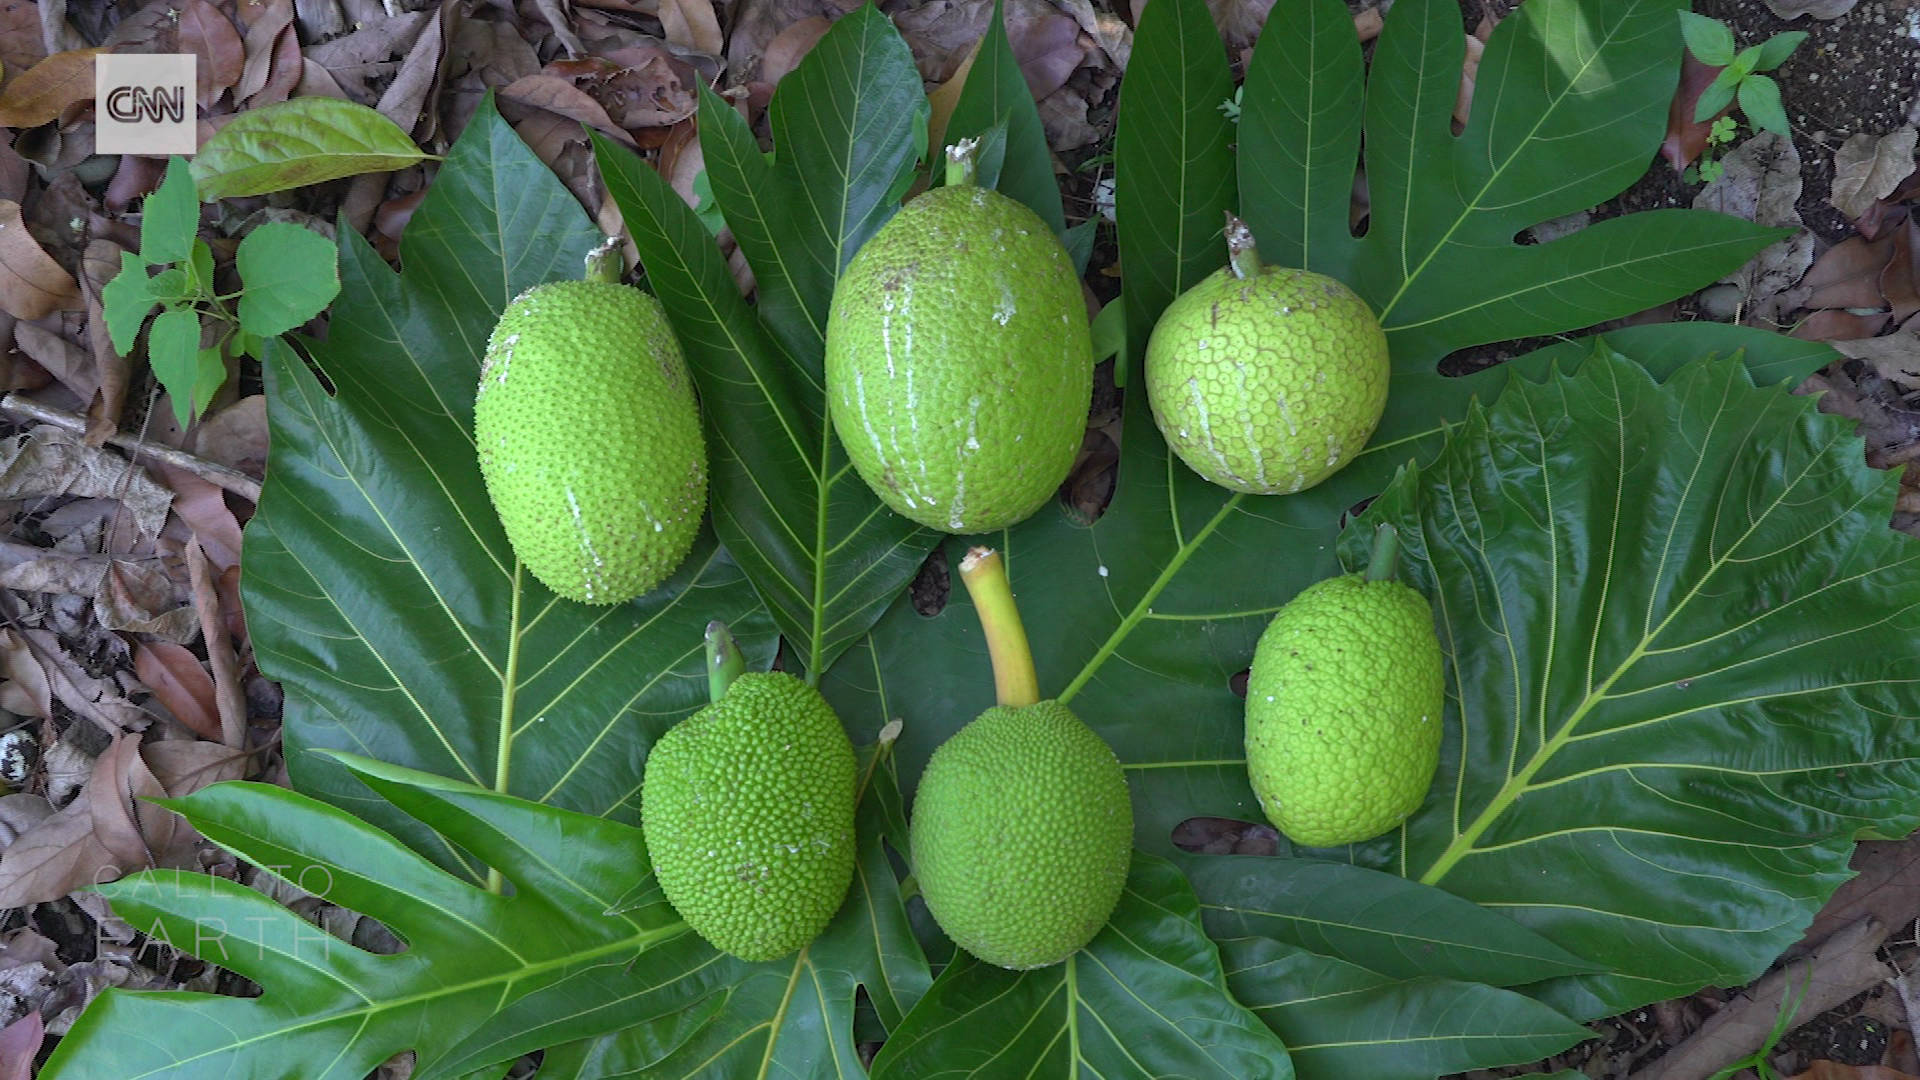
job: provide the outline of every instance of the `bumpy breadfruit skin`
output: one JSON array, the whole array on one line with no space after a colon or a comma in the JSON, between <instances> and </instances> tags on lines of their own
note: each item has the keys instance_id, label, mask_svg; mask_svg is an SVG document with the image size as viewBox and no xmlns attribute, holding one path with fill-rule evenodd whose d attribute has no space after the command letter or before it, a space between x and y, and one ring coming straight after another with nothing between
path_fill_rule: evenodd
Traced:
<instances>
[{"instance_id":1,"label":"bumpy breadfruit skin","mask_svg":"<svg viewBox=\"0 0 1920 1080\"><path fill-rule=\"evenodd\" d=\"M1109 746L1062 704L1051 700L1024 707L995 706L961 729L936 750L923 773L913 804L909 843L913 868L931 913L954 943L983 961L1018 971L1059 963L1092 939L1107 923L1123 889L1130 864L1133 827L1132 809L1125 774Z\"/></svg>"},{"instance_id":2,"label":"bumpy breadfruit skin","mask_svg":"<svg viewBox=\"0 0 1920 1080\"><path fill-rule=\"evenodd\" d=\"M998 529L1027 518L1048 500L1065 478L1082 443L1091 395L1092 343L1082 292L1070 258L1045 223L1025 206L992 190L963 185L939 188L913 199L862 246L838 283L829 311L825 367L831 421L857 472L891 509L927 527L962 535Z\"/></svg>"},{"instance_id":3,"label":"bumpy breadfruit skin","mask_svg":"<svg viewBox=\"0 0 1920 1080\"><path fill-rule=\"evenodd\" d=\"M474 432L482 474L499 518L517 555L536 578L561 597L594 604L621 603L652 590L681 564L694 543L706 502L707 460L695 393L684 359L656 298L623 284L565 280L534 287L511 302L490 336L475 402Z\"/></svg>"},{"instance_id":4,"label":"bumpy breadfruit skin","mask_svg":"<svg viewBox=\"0 0 1920 1080\"><path fill-rule=\"evenodd\" d=\"M1202 280L1168 306L1151 334L1144 365L1149 403L1164 438L1184 463L1208 480L1237 492L1279 495L1307 489L1332 475L1363 448L1384 412L1390 373L1387 340L1375 314L1361 298L1335 279L1303 270L1263 266L1258 274L1242 280L1225 267Z\"/></svg>"},{"instance_id":5,"label":"bumpy breadfruit skin","mask_svg":"<svg viewBox=\"0 0 1920 1080\"><path fill-rule=\"evenodd\" d=\"M1437 766L1443 726L1444 676L1442 653L1429 605L1419 591L1394 580L1368 582L1361 574L1326 579L1305 589L1277 613L1257 643L1247 687L1246 746L1251 784L1268 818L1295 843L1309 847L1331 847L1367 840L1397 826L1422 804Z\"/></svg>"},{"instance_id":6,"label":"bumpy breadfruit skin","mask_svg":"<svg viewBox=\"0 0 1920 1080\"><path fill-rule=\"evenodd\" d=\"M821 695L798 679L782 673L742 674L719 700L672 727L649 751L642 778L642 829L657 878L669 902L693 930L718 949L753 963L779 959L810 943L829 922L844 900L855 864L855 753L837 716Z\"/></svg>"}]
</instances>

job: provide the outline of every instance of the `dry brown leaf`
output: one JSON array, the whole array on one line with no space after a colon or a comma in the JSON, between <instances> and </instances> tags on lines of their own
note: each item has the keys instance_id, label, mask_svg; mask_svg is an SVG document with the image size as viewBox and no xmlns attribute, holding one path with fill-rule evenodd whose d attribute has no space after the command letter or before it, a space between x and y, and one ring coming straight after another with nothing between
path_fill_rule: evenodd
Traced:
<instances>
[{"instance_id":1,"label":"dry brown leaf","mask_svg":"<svg viewBox=\"0 0 1920 1080\"><path fill-rule=\"evenodd\" d=\"M1808 294L1804 302L1806 307L1816 309L1876 309L1887 304L1879 288L1879 279L1891 256L1891 238L1884 238L1871 242L1859 237L1849 237L1821 254L1809 270L1802 283Z\"/></svg>"},{"instance_id":2,"label":"dry brown leaf","mask_svg":"<svg viewBox=\"0 0 1920 1080\"><path fill-rule=\"evenodd\" d=\"M1711 129L1712 117L1705 120L1695 120L1694 115L1700 95L1722 70L1720 66L1703 64L1689 52L1683 52L1679 86L1669 106L1667 133L1659 152L1677 174L1696 160L1705 149Z\"/></svg>"},{"instance_id":3,"label":"dry brown leaf","mask_svg":"<svg viewBox=\"0 0 1920 1080\"><path fill-rule=\"evenodd\" d=\"M1868 338L1878 334L1891 323L1891 316L1887 314L1860 315L1844 309L1832 308L1815 311L1801 321L1789 332L1789 336L1803 340L1830 341Z\"/></svg>"},{"instance_id":4,"label":"dry brown leaf","mask_svg":"<svg viewBox=\"0 0 1920 1080\"><path fill-rule=\"evenodd\" d=\"M654 128L667 128L693 115L698 105L695 87L702 80L690 62L653 43L641 43L613 50L601 58L557 62L547 67L551 74L592 76L585 87L605 108L616 124L631 132Z\"/></svg>"},{"instance_id":5,"label":"dry brown leaf","mask_svg":"<svg viewBox=\"0 0 1920 1080\"><path fill-rule=\"evenodd\" d=\"M195 454L258 478L263 477L268 448L265 396L256 394L245 397L202 418L193 428L189 449Z\"/></svg>"},{"instance_id":6,"label":"dry brown leaf","mask_svg":"<svg viewBox=\"0 0 1920 1080\"><path fill-rule=\"evenodd\" d=\"M1467 34L1464 39L1465 52L1461 80L1452 114L1453 131L1457 134L1464 129L1469 119L1479 64L1484 50L1484 40Z\"/></svg>"},{"instance_id":7,"label":"dry brown leaf","mask_svg":"<svg viewBox=\"0 0 1920 1080\"><path fill-rule=\"evenodd\" d=\"M19 835L0 858L0 906L11 907L54 900L82 887L116 879L132 867L122 867L95 834L89 794L83 789L70 803Z\"/></svg>"},{"instance_id":8,"label":"dry brown leaf","mask_svg":"<svg viewBox=\"0 0 1920 1080\"><path fill-rule=\"evenodd\" d=\"M228 633L214 574L199 544L193 541L187 545L185 553L190 573L193 605L198 617L214 681L216 710L221 722L222 741L234 749L245 745L246 707L232 640Z\"/></svg>"},{"instance_id":9,"label":"dry brown leaf","mask_svg":"<svg viewBox=\"0 0 1920 1080\"><path fill-rule=\"evenodd\" d=\"M266 88L277 60L276 47L281 34L293 25L294 13L290 4L274 4L251 12L253 19L244 38L245 59L242 74L234 89L234 100L241 103L266 105L267 101L253 102L253 98Z\"/></svg>"},{"instance_id":10,"label":"dry brown leaf","mask_svg":"<svg viewBox=\"0 0 1920 1080\"><path fill-rule=\"evenodd\" d=\"M1230 53L1236 53L1253 45L1266 21L1274 0L1208 0L1208 7Z\"/></svg>"},{"instance_id":11,"label":"dry brown leaf","mask_svg":"<svg viewBox=\"0 0 1920 1080\"><path fill-rule=\"evenodd\" d=\"M4 91L0 91L0 127L27 128L36 127L56 119L68 106L80 101L91 100L94 92L94 58L108 48L86 48L52 54L6 84Z\"/></svg>"},{"instance_id":12,"label":"dry brown leaf","mask_svg":"<svg viewBox=\"0 0 1920 1080\"><path fill-rule=\"evenodd\" d=\"M78 284L40 245L25 226L19 204L10 200L0 200L0 309L16 318L26 320L37 319L59 310L70 310L83 306Z\"/></svg>"},{"instance_id":13,"label":"dry brown leaf","mask_svg":"<svg viewBox=\"0 0 1920 1080\"><path fill-rule=\"evenodd\" d=\"M635 145L632 137L612 119L599 102L568 79L553 74L536 74L521 78L498 92L502 98L551 112L563 118L592 127L630 146ZM576 131L572 137L582 138Z\"/></svg>"},{"instance_id":14,"label":"dry brown leaf","mask_svg":"<svg viewBox=\"0 0 1920 1080\"><path fill-rule=\"evenodd\" d=\"M1791 20L1806 14L1821 20L1836 19L1850 11L1858 0L1763 0L1766 6L1778 19Z\"/></svg>"},{"instance_id":15,"label":"dry brown leaf","mask_svg":"<svg viewBox=\"0 0 1920 1080\"><path fill-rule=\"evenodd\" d=\"M666 40L673 45L718 57L721 53L724 43L712 0L660 0L658 13Z\"/></svg>"},{"instance_id":16,"label":"dry brown leaf","mask_svg":"<svg viewBox=\"0 0 1920 1080\"><path fill-rule=\"evenodd\" d=\"M196 473L155 461L152 466L157 474L174 492L172 510L189 534L197 535L217 571L222 573L239 565L242 539L241 527L227 503L223 489Z\"/></svg>"},{"instance_id":17,"label":"dry brown leaf","mask_svg":"<svg viewBox=\"0 0 1920 1080\"><path fill-rule=\"evenodd\" d=\"M33 1009L0 1030L0 1080L30 1080L36 1056L40 1050L46 1033L44 1024L38 1011Z\"/></svg>"},{"instance_id":18,"label":"dry brown leaf","mask_svg":"<svg viewBox=\"0 0 1920 1080\"><path fill-rule=\"evenodd\" d=\"M249 774L249 755L212 742L182 739L161 739L147 742L142 749L142 757L171 797L183 797L211 784L224 781L244 779Z\"/></svg>"},{"instance_id":19,"label":"dry brown leaf","mask_svg":"<svg viewBox=\"0 0 1920 1080\"><path fill-rule=\"evenodd\" d=\"M88 243L82 255L82 286L88 305L87 339L99 388L89 404L87 443L99 447L116 431L131 377L131 362L115 350L101 310L101 290L119 270L122 247L110 240L97 238Z\"/></svg>"},{"instance_id":20,"label":"dry brown leaf","mask_svg":"<svg viewBox=\"0 0 1920 1080\"><path fill-rule=\"evenodd\" d=\"M220 724L215 705L213 680L201 662L184 646L169 642L141 642L134 645L134 660L136 673L154 696L173 716L203 738L217 741L221 738Z\"/></svg>"},{"instance_id":21,"label":"dry brown leaf","mask_svg":"<svg viewBox=\"0 0 1920 1080\"><path fill-rule=\"evenodd\" d=\"M98 757L86 790L96 839L113 857L123 873L156 865L155 853L171 848L176 828L183 821L176 815L156 807L135 804L137 799L164 798L166 793L140 756L140 736L119 734Z\"/></svg>"},{"instance_id":22,"label":"dry brown leaf","mask_svg":"<svg viewBox=\"0 0 1920 1080\"><path fill-rule=\"evenodd\" d=\"M90 401L98 390L98 380L91 354L85 349L37 322L20 322L15 325L15 345L82 401ZM122 159L131 159L133 155L125 155Z\"/></svg>"},{"instance_id":23,"label":"dry brown leaf","mask_svg":"<svg viewBox=\"0 0 1920 1080\"><path fill-rule=\"evenodd\" d=\"M1850 136L1834 154L1834 171L1829 202L1851 220L1857 220L1866 214L1876 202L1892 193L1915 169L1916 128L1910 124L1876 138L1863 132Z\"/></svg>"},{"instance_id":24,"label":"dry brown leaf","mask_svg":"<svg viewBox=\"0 0 1920 1080\"><path fill-rule=\"evenodd\" d=\"M1812 263L1814 239L1795 209L1803 186L1800 157L1791 140L1769 132L1747 139L1723 159L1723 175L1705 187L1693 200L1692 207L1729 214L1764 226L1796 229L1792 236L1768 246L1736 272L1722 279L1740 287L1746 303L1745 321L1752 325L1772 326L1784 324L1786 311L1801 307L1803 292L1788 293L1806 274Z\"/></svg>"},{"instance_id":25,"label":"dry brown leaf","mask_svg":"<svg viewBox=\"0 0 1920 1080\"><path fill-rule=\"evenodd\" d=\"M434 121L431 111L425 113L426 124L422 124L423 112L433 87L439 80L445 52L442 17L444 8L436 7L415 36L392 82L383 93L376 108L404 131L431 138Z\"/></svg>"},{"instance_id":26,"label":"dry brown leaf","mask_svg":"<svg viewBox=\"0 0 1920 1080\"><path fill-rule=\"evenodd\" d=\"M1061 88L1086 59L1087 53L1078 24L1070 17L1057 11L1049 4L1036 5L1018 1L1008 7L1007 30L1010 44L1020 70L1036 100L1046 97Z\"/></svg>"},{"instance_id":27,"label":"dry brown leaf","mask_svg":"<svg viewBox=\"0 0 1920 1080\"><path fill-rule=\"evenodd\" d=\"M93 594L95 618L105 629L152 635L171 641L184 643L196 637L195 618L191 608L181 602L177 582L155 561L112 559Z\"/></svg>"},{"instance_id":28,"label":"dry brown leaf","mask_svg":"<svg viewBox=\"0 0 1920 1080\"><path fill-rule=\"evenodd\" d=\"M1793 957L1864 915L1871 915L1887 926L1903 926L1920 914L1920 832L1899 841L1864 841L1858 844L1849 863L1855 875L1843 883L1824 904L1788 956Z\"/></svg>"},{"instance_id":29,"label":"dry brown leaf","mask_svg":"<svg viewBox=\"0 0 1920 1080\"><path fill-rule=\"evenodd\" d=\"M0 441L0 499L36 498L65 495L115 498L125 504L146 537L158 536L172 499L171 493L116 453L87 445L69 432L49 425L38 425L26 434Z\"/></svg>"},{"instance_id":30,"label":"dry brown leaf","mask_svg":"<svg viewBox=\"0 0 1920 1080\"><path fill-rule=\"evenodd\" d=\"M6 79L16 77L30 69L46 55L41 32L36 0L0 0L0 86Z\"/></svg>"},{"instance_id":31,"label":"dry brown leaf","mask_svg":"<svg viewBox=\"0 0 1920 1080\"><path fill-rule=\"evenodd\" d=\"M0 707L15 714L42 720L50 719L52 714L52 696L50 679L39 659L24 641L10 630L0 628L0 676L6 677L0 683Z\"/></svg>"},{"instance_id":32,"label":"dry brown leaf","mask_svg":"<svg viewBox=\"0 0 1920 1080\"><path fill-rule=\"evenodd\" d=\"M929 147L945 147L945 132L978 52L977 47L965 56L951 79L934 89L928 96L930 105Z\"/></svg>"},{"instance_id":33,"label":"dry brown leaf","mask_svg":"<svg viewBox=\"0 0 1920 1080\"><path fill-rule=\"evenodd\" d=\"M768 44L761 58L758 79L770 85L775 85L799 64L831 26L831 20L817 15L801 19L783 28ZM960 80L963 76L957 72L950 83Z\"/></svg>"},{"instance_id":34,"label":"dry brown leaf","mask_svg":"<svg viewBox=\"0 0 1920 1080\"><path fill-rule=\"evenodd\" d=\"M201 105L209 105L225 91L236 85L244 71L245 49L240 35L226 15L207 0L188 0L179 10L179 47L197 57L196 68L197 92Z\"/></svg>"},{"instance_id":35,"label":"dry brown leaf","mask_svg":"<svg viewBox=\"0 0 1920 1080\"><path fill-rule=\"evenodd\" d=\"M0 797L0 852L29 829L55 812L52 806L42 795L23 793L13 793Z\"/></svg>"},{"instance_id":36,"label":"dry brown leaf","mask_svg":"<svg viewBox=\"0 0 1920 1080\"><path fill-rule=\"evenodd\" d=\"M1920 386L1920 328L1910 323L1894 333L1860 339L1829 341L1830 345L1845 356L1866 362L1884 378L1910 386ZM1920 904L1910 915L1920 918Z\"/></svg>"},{"instance_id":37,"label":"dry brown leaf","mask_svg":"<svg viewBox=\"0 0 1920 1080\"><path fill-rule=\"evenodd\" d=\"M147 713L126 699L113 679L93 675L81 667L73 650L50 630L27 629L24 635L46 677L52 696L76 714L89 719L111 736L129 730L141 730L148 726L151 719ZM0 629L0 649L5 649L17 632Z\"/></svg>"}]
</instances>

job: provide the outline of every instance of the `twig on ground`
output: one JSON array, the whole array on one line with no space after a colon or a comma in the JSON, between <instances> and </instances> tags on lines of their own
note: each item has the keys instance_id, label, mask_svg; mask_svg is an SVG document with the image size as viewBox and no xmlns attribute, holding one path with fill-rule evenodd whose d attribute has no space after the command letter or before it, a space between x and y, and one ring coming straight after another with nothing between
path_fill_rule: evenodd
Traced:
<instances>
[{"instance_id":1,"label":"twig on ground","mask_svg":"<svg viewBox=\"0 0 1920 1080\"><path fill-rule=\"evenodd\" d=\"M1875 953L1886 935L1885 926L1869 915L1845 926L1802 959L1776 970L1752 985L1745 996L1730 1003L1707 1020L1698 1031L1650 1065L1631 1074L1632 1080L1704 1080L1729 1063L1754 1053L1764 1045L1790 995L1793 999L1795 1028L1887 979L1889 971Z\"/></svg>"},{"instance_id":2,"label":"twig on ground","mask_svg":"<svg viewBox=\"0 0 1920 1080\"><path fill-rule=\"evenodd\" d=\"M108 438L108 442L138 457L144 455L191 472L226 490L258 504L261 494L261 483L240 471L168 446L132 435L117 433ZM77 434L85 434L87 423L86 417L40 403L15 391L0 399L1 410L59 427Z\"/></svg>"}]
</instances>

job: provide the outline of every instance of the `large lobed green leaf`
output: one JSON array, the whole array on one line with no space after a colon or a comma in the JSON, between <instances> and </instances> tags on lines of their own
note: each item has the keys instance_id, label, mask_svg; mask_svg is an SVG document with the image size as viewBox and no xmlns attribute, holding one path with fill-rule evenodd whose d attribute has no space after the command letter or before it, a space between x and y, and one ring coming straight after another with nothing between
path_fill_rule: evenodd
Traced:
<instances>
[{"instance_id":1,"label":"large lobed green leaf","mask_svg":"<svg viewBox=\"0 0 1920 1080\"><path fill-rule=\"evenodd\" d=\"M1867 831L1903 836L1920 822L1920 659L1905 645L1920 629L1920 544L1887 528L1899 478L1867 467L1851 424L1780 388L1755 388L1738 360L1699 360L1659 385L1637 366L1602 348L1573 374L1512 384L1492 408L1474 408L1432 465L1405 473L1366 515L1400 527L1408 579L1433 599L1458 702L1436 788L1397 842L1357 849L1362 857L1505 913L1615 973L1554 978L1531 991L1578 1017L1598 1015L1710 985L1740 985L1766 968L1844 878L1855 837Z\"/></svg>"},{"instance_id":2,"label":"large lobed green leaf","mask_svg":"<svg viewBox=\"0 0 1920 1080\"><path fill-rule=\"evenodd\" d=\"M1136 852L1127 885L1110 923L1093 941L1061 963L1034 971L1012 972L958 953L916 1008L891 1036L874 1063L875 1080L931 1080L944 1077L1152 1078L1169 1077L1292 1080L1285 1047L1228 992L1218 950L1202 931L1195 896L1174 865Z\"/></svg>"},{"instance_id":3,"label":"large lobed green leaf","mask_svg":"<svg viewBox=\"0 0 1920 1080\"><path fill-rule=\"evenodd\" d=\"M313 751L350 751L593 814L632 821L644 752L656 735L706 700L701 631L710 619L726 619L753 663L766 667L776 646L772 625L739 570L707 536L664 587L630 604L594 608L556 598L520 567L491 509L471 439L472 404L484 342L501 309L519 291L545 281L578 276L597 235L569 193L487 103L457 143L401 240L404 273L394 274L355 231L341 229L341 290L325 341L308 342L312 367L281 345L265 358L273 445L261 505L246 532L243 596L260 665L286 692L284 730L294 784L387 827L450 866L463 856Z\"/></svg>"},{"instance_id":4,"label":"large lobed green leaf","mask_svg":"<svg viewBox=\"0 0 1920 1080\"><path fill-rule=\"evenodd\" d=\"M767 605L809 680L814 680L876 620L914 574L935 537L888 510L853 471L827 420L823 371L826 312L839 274L860 243L894 212L925 148L927 104L908 50L884 16L868 5L839 20L781 85L770 106L777 153L769 163L740 116L715 94L703 95L700 114L702 148L715 197L755 275L758 309L745 303L709 231L653 168L616 144L595 138L598 164L692 366L708 421L714 530Z\"/></svg>"},{"instance_id":5,"label":"large lobed green leaf","mask_svg":"<svg viewBox=\"0 0 1920 1080\"><path fill-rule=\"evenodd\" d=\"M304 1080L361 1080L392 1054L414 1049L417 1078L458 1076L542 1045L494 1012L530 995L589 1002L610 998L652 963L653 952L695 937L660 900L610 916L608 907L648 871L638 829L351 756L344 764L404 812L507 873L511 897L456 879L366 822L311 798L268 785L225 782L168 804L216 843L289 883L381 921L406 944L398 954L374 954L332 936L260 893L223 878L173 871L145 871L100 888L118 913L153 938L244 975L263 987L258 998L110 989L83 1012L42 1073L52 1078L247 1078L298 1075ZM605 1017L555 1012L551 1034L589 1035ZM500 1055L471 1060L465 1045L478 1037Z\"/></svg>"}]
</instances>

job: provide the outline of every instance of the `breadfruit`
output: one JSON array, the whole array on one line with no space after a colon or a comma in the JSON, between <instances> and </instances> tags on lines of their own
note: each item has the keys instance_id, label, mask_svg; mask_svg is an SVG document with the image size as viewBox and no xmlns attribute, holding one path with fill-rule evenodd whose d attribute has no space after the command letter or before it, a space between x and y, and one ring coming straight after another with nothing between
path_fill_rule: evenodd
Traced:
<instances>
[{"instance_id":1,"label":"breadfruit","mask_svg":"<svg viewBox=\"0 0 1920 1080\"><path fill-rule=\"evenodd\" d=\"M830 921L846 896L855 863L855 753L836 714L820 694L797 678L783 673L746 673L734 680L722 697L674 726L654 744L644 765L641 800L642 830L658 881L670 904L693 930L718 949L754 963L779 959L810 943Z\"/></svg>"},{"instance_id":2,"label":"breadfruit","mask_svg":"<svg viewBox=\"0 0 1920 1080\"><path fill-rule=\"evenodd\" d=\"M945 933L962 948L983 961L1019 971L1059 963L1093 938L1111 917L1128 875L1134 826L1126 776L1109 746L1063 704L1049 700L1025 706L994 706L937 747L925 769L914 800L909 831L911 862L927 906Z\"/></svg>"},{"instance_id":3,"label":"breadfruit","mask_svg":"<svg viewBox=\"0 0 1920 1080\"><path fill-rule=\"evenodd\" d=\"M1171 450L1190 468L1212 482L1237 492L1279 495L1307 489L1334 474L1362 449L1383 415L1391 372L1386 337L1371 307L1338 280L1309 271L1256 264L1252 272L1242 276L1231 264L1201 280L1167 306L1148 339L1144 373L1150 409Z\"/></svg>"},{"instance_id":4,"label":"breadfruit","mask_svg":"<svg viewBox=\"0 0 1920 1080\"><path fill-rule=\"evenodd\" d=\"M486 488L515 554L537 580L562 597L593 604L622 603L651 590L681 565L695 540L706 501L707 461L695 392L684 359L657 299L639 290L612 282L577 280L538 285L511 301L489 338L475 401L474 436Z\"/></svg>"},{"instance_id":5,"label":"breadfruit","mask_svg":"<svg viewBox=\"0 0 1920 1080\"><path fill-rule=\"evenodd\" d=\"M1247 685L1245 741L1251 784L1268 819L1294 842L1307 847L1332 847L1370 839L1397 826L1422 804L1437 767L1443 727L1444 679L1442 654L1430 607L1420 592L1400 582L1350 574L1321 581L1300 592L1276 614L1257 642Z\"/></svg>"},{"instance_id":6,"label":"breadfruit","mask_svg":"<svg viewBox=\"0 0 1920 1080\"><path fill-rule=\"evenodd\" d=\"M1045 223L1027 207L992 190L965 183L935 189L912 200L861 247L838 282L827 319L825 373L831 422L858 474L892 510L927 527L960 534L997 530L1030 516L1050 498L1068 474L1083 440L1091 394L1092 343L1082 290L1071 259Z\"/></svg>"}]
</instances>

